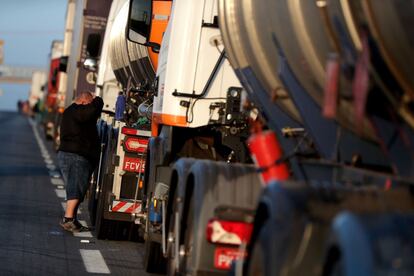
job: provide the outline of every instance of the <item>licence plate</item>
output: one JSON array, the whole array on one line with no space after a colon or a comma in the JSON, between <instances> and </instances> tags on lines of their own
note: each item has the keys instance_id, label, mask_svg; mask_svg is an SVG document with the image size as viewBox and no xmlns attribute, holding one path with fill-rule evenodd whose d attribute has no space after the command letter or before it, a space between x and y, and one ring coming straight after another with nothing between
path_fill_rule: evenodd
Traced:
<instances>
[{"instance_id":1,"label":"licence plate","mask_svg":"<svg viewBox=\"0 0 414 276\"><path fill-rule=\"evenodd\" d=\"M140 158L133 158L124 156L123 170L125 171L132 172L144 172L145 168L145 160L141 160Z\"/></svg>"},{"instance_id":2,"label":"licence plate","mask_svg":"<svg viewBox=\"0 0 414 276\"><path fill-rule=\"evenodd\" d=\"M216 248L215 251L214 264L215 268L225 270L229 270L233 261L238 260L245 257L246 255L245 251L241 251L237 248Z\"/></svg>"}]
</instances>

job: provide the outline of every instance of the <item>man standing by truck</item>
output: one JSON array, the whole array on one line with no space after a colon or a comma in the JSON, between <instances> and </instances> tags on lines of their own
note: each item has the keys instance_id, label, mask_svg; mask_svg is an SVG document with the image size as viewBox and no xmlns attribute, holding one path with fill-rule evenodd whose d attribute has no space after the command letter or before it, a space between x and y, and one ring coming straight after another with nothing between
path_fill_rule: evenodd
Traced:
<instances>
[{"instance_id":1,"label":"man standing by truck","mask_svg":"<svg viewBox=\"0 0 414 276\"><path fill-rule=\"evenodd\" d=\"M60 138L61 142L58 154L59 165L66 185L66 194L67 204L65 214L60 224L66 231L77 232L82 231L87 229L76 219L79 205L83 200L89 185L89 179L98 161L99 155L99 139L96 127L97 120L100 116L103 106L103 100L99 97L94 97L90 92L82 92L76 99L64 112L62 117Z\"/></svg>"}]
</instances>

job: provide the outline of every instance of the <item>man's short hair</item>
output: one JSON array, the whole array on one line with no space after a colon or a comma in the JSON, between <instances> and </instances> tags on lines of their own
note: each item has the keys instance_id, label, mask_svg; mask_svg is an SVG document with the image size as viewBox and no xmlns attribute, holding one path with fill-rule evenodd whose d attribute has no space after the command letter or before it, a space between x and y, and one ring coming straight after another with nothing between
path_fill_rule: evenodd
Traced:
<instances>
[{"instance_id":1,"label":"man's short hair","mask_svg":"<svg viewBox=\"0 0 414 276\"><path fill-rule=\"evenodd\" d=\"M75 103L79 104L83 104L90 103L93 99L93 95L92 93L87 91L84 91L80 93L79 94L75 99Z\"/></svg>"}]
</instances>

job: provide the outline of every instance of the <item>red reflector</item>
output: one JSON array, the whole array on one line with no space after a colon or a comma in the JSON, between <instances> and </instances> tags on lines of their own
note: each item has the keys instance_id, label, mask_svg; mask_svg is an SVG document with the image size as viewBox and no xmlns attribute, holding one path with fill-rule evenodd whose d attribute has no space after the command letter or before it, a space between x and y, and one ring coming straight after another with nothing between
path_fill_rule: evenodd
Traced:
<instances>
[{"instance_id":1,"label":"red reflector","mask_svg":"<svg viewBox=\"0 0 414 276\"><path fill-rule=\"evenodd\" d=\"M240 222L234 221L226 221L213 219L208 222L207 228L207 240L212 243L226 244L239 245L243 243L247 243L250 239L252 232L253 228L253 224L249 223Z\"/></svg>"},{"instance_id":2,"label":"red reflector","mask_svg":"<svg viewBox=\"0 0 414 276\"><path fill-rule=\"evenodd\" d=\"M241 259L245 257L246 255L245 251L241 251L237 248L217 248L215 249L214 260L214 264L215 268L221 269L224 270L229 270L233 261Z\"/></svg>"},{"instance_id":3,"label":"red reflector","mask_svg":"<svg viewBox=\"0 0 414 276\"><path fill-rule=\"evenodd\" d=\"M123 127L121 131L122 134L129 135L137 135L137 129L130 128L124 127Z\"/></svg>"},{"instance_id":4,"label":"red reflector","mask_svg":"<svg viewBox=\"0 0 414 276\"><path fill-rule=\"evenodd\" d=\"M140 158L136 158L126 157L125 155L124 159L123 168L124 171L135 172L144 172L145 168L145 160Z\"/></svg>"},{"instance_id":5,"label":"red reflector","mask_svg":"<svg viewBox=\"0 0 414 276\"><path fill-rule=\"evenodd\" d=\"M148 140L146 139L142 139L134 137L127 137L124 142L125 147L127 151L132 152L138 152L142 153L145 152L146 149L148 144Z\"/></svg>"},{"instance_id":6,"label":"red reflector","mask_svg":"<svg viewBox=\"0 0 414 276\"><path fill-rule=\"evenodd\" d=\"M330 55L327 63L326 70L326 77L324 97L323 116L330 119L334 119L336 115L337 110L338 98L338 87L340 71L340 67L338 55Z\"/></svg>"},{"instance_id":7,"label":"red reflector","mask_svg":"<svg viewBox=\"0 0 414 276\"><path fill-rule=\"evenodd\" d=\"M353 89L354 102L355 112L355 123L358 131L362 131L363 121L365 117L365 112L367 100L369 89L369 82L370 52L368 40L368 36L366 33L362 33L361 38L363 48L358 59L355 69L353 85L352 89Z\"/></svg>"}]
</instances>

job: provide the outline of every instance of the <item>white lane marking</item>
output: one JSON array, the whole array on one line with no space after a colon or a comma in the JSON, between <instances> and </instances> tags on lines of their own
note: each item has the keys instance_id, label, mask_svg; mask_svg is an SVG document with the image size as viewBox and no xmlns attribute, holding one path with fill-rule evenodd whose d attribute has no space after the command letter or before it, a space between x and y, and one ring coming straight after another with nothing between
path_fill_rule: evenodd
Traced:
<instances>
[{"instance_id":1,"label":"white lane marking","mask_svg":"<svg viewBox=\"0 0 414 276\"><path fill-rule=\"evenodd\" d=\"M42 155L47 166L54 166L53 162L45 144L40 136L35 122L31 119L29 119L29 124L31 125L33 132L34 135L41 152ZM48 169L52 169L50 168L48 167Z\"/></svg>"},{"instance_id":2,"label":"white lane marking","mask_svg":"<svg viewBox=\"0 0 414 276\"><path fill-rule=\"evenodd\" d=\"M55 189L55 192L58 198L66 198L66 191L64 190Z\"/></svg>"},{"instance_id":3,"label":"white lane marking","mask_svg":"<svg viewBox=\"0 0 414 276\"><path fill-rule=\"evenodd\" d=\"M79 241L82 243L91 243L91 241L86 239L83 239Z\"/></svg>"},{"instance_id":4,"label":"white lane marking","mask_svg":"<svg viewBox=\"0 0 414 276\"><path fill-rule=\"evenodd\" d=\"M60 173L59 173L55 171L49 171L49 175L53 178L58 179L60 179L61 176Z\"/></svg>"},{"instance_id":5,"label":"white lane marking","mask_svg":"<svg viewBox=\"0 0 414 276\"><path fill-rule=\"evenodd\" d=\"M75 232L74 231L73 236L83 238L92 238L93 236L91 232L89 231L85 231L87 232Z\"/></svg>"},{"instance_id":6,"label":"white lane marking","mask_svg":"<svg viewBox=\"0 0 414 276\"><path fill-rule=\"evenodd\" d=\"M53 165L53 161L50 159L46 159L44 160L47 165Z\"/></svg>"},{"instance_id":7,"label":"white lane marking","mask_svg":"<svg viewBox=\"0 0 414 276\"><path fill-rule=\"evenodd\" d=\"M56 166L54 165L47 165L46 167L50 170L55 170L56 168Z\"/></svg>"},{"instance_id":8,"label":"white lane marking","mask_svg":"<svg viewBox=\"0 0 414 276\"><path fill-rule=\"evenodd\" d=\"M64 189L64 186L60 185L59 186L58 184L57 189Z\"/></svg>"},{"instance_id":9,"label":"white lane marking","mask_svg":"<svg viewBox=\"0 0 414 276\"><path fill-rule=\"evenodd\" d=\"M64 181L62 179L58 178L54 178L50 179L50 180L53 185L64 185Z\"/></svg>"},{"instance_id":10,"label":"white lane marking","mask_svg":"<svg viewBox=\"0 0 414 276\"><path fill-rule=\"evenodd\" d=\"M110 274L110 271L100 251L98 250L92 250L80 249L80 254L84 263L85 268L87 272L92 273Z\"/></svg>"}]
</instances>

